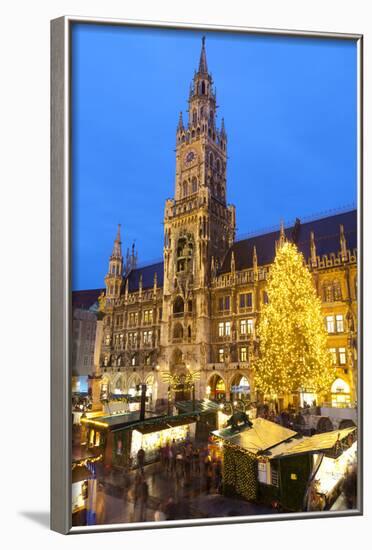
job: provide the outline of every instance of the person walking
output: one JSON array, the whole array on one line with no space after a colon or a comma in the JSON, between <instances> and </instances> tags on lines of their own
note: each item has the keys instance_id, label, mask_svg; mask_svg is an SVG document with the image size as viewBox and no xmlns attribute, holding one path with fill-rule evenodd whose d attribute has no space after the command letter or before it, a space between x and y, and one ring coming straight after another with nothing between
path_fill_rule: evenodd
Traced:
<instances>
[{"instance_id":1,"label":"person walking","mask_svg":"<svg viewBox=\"0 0 372 550\"><path fill-rule=\"evenodd\" d=\"M140 502L140 506L139 521L146 521L146 514L149 491L148 484L145 478L143 476L140 486L139 498Z\"/></svg>"},{"instance_id":2,"label":"person walking","mask_svg":"<svg viewBox=\"0 0 372 550\"><path fill-rule=\"evenodd\" d=\"M163 506L160 504L158 504L154 513L154 521L164 521L167 519L165 514L163 510Z\"/></svg>"},{"instance_id":3,"label":"person walking","mask_svg":"<svg viewBox=\"0 0 372 550\"><path fill-rule=\"evenodd\" d=\"M128 491L127 498L127 505L129 520L129 522L134 522L135 517L135 513L136 495L135 486L131 486Z\"/></svg>"},{"instance_id":4,"label":"person walking","mask_svg":"<svg viewBox=\"0 0 372 550\"><path fill-rule=\"evenodd\" d=\"M96 520L97 524L104 524L106 519L106 505L105 494L103 486L100 482L98 485L98 487L96 499Z\"/></svg>"},{"instance_id":5,"label":"person walking","mask_svg":"<svg viewBox=\"0 0 372 550\"><path fill-rule=\"evenodd\" d=\"M137 463L142 473L144 472L145 456L145 452L143 448L142 447L138 450L137 455Z\"/></svg>"},{"instance_id":6,"label":"person walking","mask_svg":"<svg viewBox=\"0 0 372 550\"><path fill-rule=\"evenodd\" d=\"M213 476L213 469L212 464L210 460L210 457L208 457L209 459L209 461L207 461L205 470L206 482L206 490L207 494L209 494L212 486Z\"/></svg>"}]
</instances>

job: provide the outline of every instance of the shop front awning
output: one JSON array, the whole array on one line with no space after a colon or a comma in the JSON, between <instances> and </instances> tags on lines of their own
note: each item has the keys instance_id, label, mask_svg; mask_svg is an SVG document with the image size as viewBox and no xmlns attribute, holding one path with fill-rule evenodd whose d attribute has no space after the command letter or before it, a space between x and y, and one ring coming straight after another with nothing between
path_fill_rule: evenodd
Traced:
<instances>
[{"instance_id":1,"label":"shop front awning","mask_svg":"<svg viewBox=\"0 0 372 550\"><path fill-rule=\"evenodd\" d=\"M240 432L235 432L228 428L212 432L213 436L223 441L226 445L235 447L241 450L252 454L257 455L285 441L297 436L297 432L281 426L273 422L260 418L252 419L253 424L252 428L247 427L243 427Z\"/></svg>"}]
</instances>

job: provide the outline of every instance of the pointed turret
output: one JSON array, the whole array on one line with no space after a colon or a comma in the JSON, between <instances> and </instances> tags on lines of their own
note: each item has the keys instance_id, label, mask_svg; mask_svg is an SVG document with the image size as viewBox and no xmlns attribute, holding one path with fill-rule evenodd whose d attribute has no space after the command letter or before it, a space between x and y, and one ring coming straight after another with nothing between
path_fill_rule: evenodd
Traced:
<instances>
[{"instance_id":1,"label":"pointed turret","mask_svg":"<svg viewBox=\"0 0 372 550\"><path fill-rule=\"evenodd\" d=\"M312 267L316 267L317 263L316 246L315 243L315 238L314 233L315 232L311 231L310 236L310 255L311 265Z\"/></svg>"},{"instance_id":2,"label":"pointed turret","mask_svg":"<svg viewBox=\"0 0 372 550\"><path fill-rule=\"evenodd\" d=\"M227 135L226 137L226 131L225 126L224 117L222 117L221 124L220 132L221 138L226 139Z\"/></svg>"},{"instance_id":3,"label":"pointed turret","mask_svg":"<svg viewBox=\"0 0 372 550\"><path fill-rule=\"evenodd\" d=\"M286 238L285 236L284 223L282 219L280 226L280 234L278 244L279 248L282 247L285 242Z\"/></svg>"},{"instance_id":4,"label":"pointed turret","mask_svg":"<svg viewBox=\"0 0 372 550\"><path fill-rule=\"evenodd\" d=\"M180 111L179 118L179 120L177 128L178 131L182 131L184 130L183 117L182 111Z\"/></svg>"},{"instance_id":5,"label":"pointed turret","mask_svg":"<svg viewBox=\"0 0 372 550\"><path fill-rule=\"evenodd\" d=\"M118 228L116 238L114 242L113 250L112 255L113 259L115 256L116 258L120 257L121 258L122 257L121 242L121 224L118 224Z\"/></svg>"},{"instance_id":6,"label":"pointed turret","mask_svg":"<svg viewBox=\"0 0 372 550\"><path fill-rule=\"evenodd\" d=\"M340 228L340 241L341 255L342 261L346 261L347 259L347 246L346 239L344 233L344 227L341 223Z\"/></svg>"},{"instance_id":7,"label":"pointed turret","mask_svg":"<svg viewBox=\"0 0 372 550\"><path fill-rule=\"evenodd\" d=\"M198 72L202 74L208 74L207 61L206 57L205 42L205 36L203 36L202 39L202 47L201 51L199 64L199 68Z\"/></svg>"},{"instance_id":8,"label":"pointed turret","mask_svg":"<svg viewBox=\"0 0 372 550\"><path fill-rule=\"evenodd\" d=\"M253 248L253 267L254 279L257 280L258 280L258 261L256 247L255 245Z\"/></svg>"},{"instance_id":9,"label":"pointed turret","mask_svg":"<svg viewBox=\"0 0 372 550\"><path fill-rule=\"evenodd\" d=\"M231 273L234 273L235 271L235 258L234 251L232 251L231 258L231 265L230 270L231 268Z\"/></svg>"},{"instance_id":10,"label":"pointed turret","mask_svg":"<svg viewBox=\"0 0 372 550\"><path fill-rule=\"evenodd\" d=\"M119 223L116 237L114 243L112 253L109 260L109 265L108 272L105 278L106 288L106 296L109 298L118 298L120 295L123 271L123 260L121 248L121 233L120 235L121 226Z\"/></svg>"},{"instance_id":11,"label":"pointed turret","mask_svg":"<svg viewBox=\"0 0 372 550\"><path fill-rule=\"evenodd\" d=\"M153 288L153 294L155 298L157 291L157 273L156 271L154 275Z\"/></svg>"}]
</instances>

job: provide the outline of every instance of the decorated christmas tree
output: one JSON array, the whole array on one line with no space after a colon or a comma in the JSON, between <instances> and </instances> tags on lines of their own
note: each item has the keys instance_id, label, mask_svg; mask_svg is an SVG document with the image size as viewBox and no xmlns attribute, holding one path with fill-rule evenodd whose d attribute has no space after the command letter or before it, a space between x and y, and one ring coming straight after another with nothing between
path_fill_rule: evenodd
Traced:
<instances>
[{"instance_id":1,"label":"decorated christmas tree","mask_svg":"<svg viewBox=\"0 0 372 550\"><path fill-rule=\"evenodd\" d=\"M282 396L305 390L317 393L327 392L335 377L335 370L332 366L331 356L327 346L327 335L321 308L321 303L316 293L311 274L304 262L304 258L295 245L285 241L283 229L276 253L275 260L270 270L267 286L268 303L263 306L261 317L257 332L260 345L260 355L254 366L256 388L267 396Z\"/></svg>"}]
</instances>

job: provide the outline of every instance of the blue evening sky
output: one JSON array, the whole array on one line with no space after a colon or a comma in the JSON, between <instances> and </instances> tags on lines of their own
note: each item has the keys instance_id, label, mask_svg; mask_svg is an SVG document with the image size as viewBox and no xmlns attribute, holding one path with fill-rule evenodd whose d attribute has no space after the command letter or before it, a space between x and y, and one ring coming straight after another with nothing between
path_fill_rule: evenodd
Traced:
<instances>
[{"instance_id":1,"label":"blue evening sky","mask_svg":"<svg viewBox=\"0 0 372 550\"><path fill-rule=\"evenodd\" d=\"M282 218L286 222L355 203L357 186L356 45L350 41L275 36L75 24L72 35L73 61L72 84L73 122L72 141L73 230L72 241L73 289L102 288L118 224L122 224L123 251L135 241L141 263L162 257L163 235L162 223L165 199L173 196L175 167L175 132L180 110L186 111L189 86L199 61L201 38L205 33L208 66L217 89L218 123L224 116L228 139L227 201L236 205L238 235L278 225Z\"/></svg>"}]
</instances>

